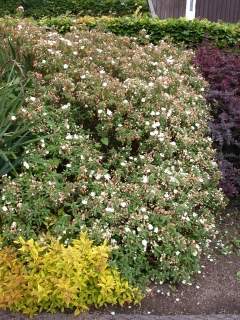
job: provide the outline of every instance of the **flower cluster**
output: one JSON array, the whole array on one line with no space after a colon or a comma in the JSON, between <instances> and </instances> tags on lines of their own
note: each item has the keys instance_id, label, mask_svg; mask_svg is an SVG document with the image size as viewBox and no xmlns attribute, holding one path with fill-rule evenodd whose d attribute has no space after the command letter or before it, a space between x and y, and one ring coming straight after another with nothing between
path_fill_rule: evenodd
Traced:
<instances>
[{"instance_id":1,"label":"flower cluster","mask_svg":"<svg viewBox=\"0 0 240 320\"><path fill-rule=\"evenodd\" d=\"M23 21L17 26L5 28L12 38L24 40L22 50L32 49L34 60L28 95L20 115L34 122L34 131L42 135L42 140L25 150L25 158L21 173L14 178L7 176L3 179L1 200L2 236L7 242L19 235L34 237L42 233L50 232L67 244L83 230L87 230L97 244L106 238L113 247L112 260L130 281L141 283L145 280L154 279L159 281L188 279L191 274L198 270L198 257L215 232L214 213L225 203L222 193L218 186L220 175L213 160L215 155L208 133L208 107L203 97L204 82L191 65L193 53L163 42L141 46L127 37L119 38L113 35L92 31L74 31L64 36L43 29Z\"/></svg>"}]
</instances>

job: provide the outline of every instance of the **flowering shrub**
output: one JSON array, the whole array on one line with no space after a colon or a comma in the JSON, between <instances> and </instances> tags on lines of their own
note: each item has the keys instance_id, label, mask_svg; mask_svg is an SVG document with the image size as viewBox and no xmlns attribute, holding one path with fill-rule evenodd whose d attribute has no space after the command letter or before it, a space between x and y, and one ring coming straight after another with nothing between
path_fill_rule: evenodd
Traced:
<instances>
[{"instance_id":1,"label":"flowering shrub","mask_svg":"<svg viewBox=\"0 0 240 320\"><path fill-rule=\"evenodd\" d=\"M104 15L102 14L123 15L130 14L137 10L140 7L144 11L148 11L147 1L143 0L98 0L100 1L92 0L40 0L42 1L34 0L27 0L29 1L21 0L2 0L0 10L0 16L19 13L23 13L27 16L32 16L36 18L47 16L56 16L68 13L84 15Z\"/></svg>"},{"instance_id":2,"label":"flowering shrub","mask_svg":"<svg viewBox=\"0 0 240 320\"><path fill-rule=\"evenodd\" d=\"M107 239L113 248L111 256L112 264L117 266L129 281L143 284L145 280L176 281L186 279L198 269L199 256L214 234L214 214L224 203L222 192L218 188L220 175L214 160L215 154L208 136L208 107L203 97L204 82L191 65L193 52L180 49L164 42L158 45L148 44L141 46L131 39L98 32L78 31L62 36L55 32L49 32L24 21L13 27L2 24L0 34L10 34L13 39L23 38L23 51L31 47L34 55L34 71L30 74L32 86L20 114L35 123L34 130L47 136L34 146L26 148L25 162L21 174L14 178L4 177L0 203L2 224L1 231L3 243L10 242L21 234L28 239L49 231L67 245L82 231L87 230L91 238L98 244Z\"/></svg>"},{"instance_id":3,"label":"flowering shrub","mask_svg":"<svg viewBox=\"0 0 240 320\"><path fill-rule=\"evenodd\" d=\"M217 48L208 45L201 46L197 52L195 61L206 79L210 85L209 91L207 96L209 101L213 106L214 110L214 118L210 125L213 139L218 151L218 160L222 173L221 186L226 194L231 197L239 195L240 191L240 135L239 131L240 119L240 59L239 55L232 53L226 53Z\"/></svg>"},{"instance_id":4,"label":"flowering shrub","mask_svg":"<svg viewBox=\"0 0 240 320\"><path fill-rule=\"evenodd\" d=\"M73 241L73 244L66 247L57 240L51 239L51 241L37 242L30 240L26 241L21 237L18 242L19 248L16 252L13 248L7 247L0 251L0 308L6 309L7 308L13 311L20 311L26 314L33 315L41 311L55 312L60 308L63 312L65 308L75 309L75 314L88 310L89 306L101 307L107 303L109 304L139 302L142 298L139 290L131 287L126 280L123 280L117 270L109 266L108 260L109 258L110 248L105 244L95 247L85 234L82 234L80 238Z\"/></svg>"}]
</instances>

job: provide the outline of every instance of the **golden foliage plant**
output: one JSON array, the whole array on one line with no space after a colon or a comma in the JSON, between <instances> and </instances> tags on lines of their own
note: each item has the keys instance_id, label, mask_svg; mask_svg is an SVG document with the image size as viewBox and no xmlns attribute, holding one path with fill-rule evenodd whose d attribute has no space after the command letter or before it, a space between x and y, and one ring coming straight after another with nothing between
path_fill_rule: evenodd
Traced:
<instances>
[{"instance_id":1,"label":"golden foliage plant","mask_svg":"<svg viewBox=\"0 0 240 320\"><path fill-rule=\"evenodd\" d=\"M113 304L136 303L141 300L141 294L139 290L130 286L128 282L121 277L119 272L114 268L109 266L108 261L110 250L106 243L99 246L94 246L85 233L82 233L79 239L74 240L72 244L66 247L57 240L53 239L48 243L43 243L32 240L25 241L22 237L18 240L19 250L7 247L0 250L0 308L14 311L18 311L29 315L33 315L44 310L53 313L59 310L63 311L65 308L74 309L76 314L88 310L89 306L101 307L106 304Z\"/></svg>"}]
</instances>

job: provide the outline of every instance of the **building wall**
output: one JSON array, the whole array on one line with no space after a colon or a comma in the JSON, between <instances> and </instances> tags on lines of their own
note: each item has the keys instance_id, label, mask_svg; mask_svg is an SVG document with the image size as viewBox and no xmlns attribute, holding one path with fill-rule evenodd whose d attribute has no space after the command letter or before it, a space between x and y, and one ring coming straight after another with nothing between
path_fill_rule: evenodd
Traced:
<instances>
[{"instance_id":1,"label":"building wall","mask_svg":"<svg viewBox=\"0 0 240 320\"><path fill-rule=\"evenodd\" d=\"M212 21L216 21L221 20L231 22L236 22L240 21L240 0L210 0L212 1L206 0L197 0L196 7L196 18L206 18Z\"/></svg>"},{"instance_id":2,"label":"building wall","mask_svg":"<svg viewBox=\"0 0 240 320\"><path fill-rule=\"evenodd\" d=\"M155 9L156 14L162 19L165 19L170 17L175 18L181 17L185 17L186 11L186 0L153 0L153 4Z\"/></svg>"},{"instance_id":3,"label":"building wall","mask_svg":"<svg viewBox=\"0 0 240 320\"><path fill-rule=\"evenodd\" d=\"M240 0L196 0L196 18L206 18L212 21L216 21L220 20L228 22L240 22ZM154 8L156 13L159 18L164 19L174 17L172 18L185 17L186 15L186 0L152 0Z\"/></svg>"}]
</instances>

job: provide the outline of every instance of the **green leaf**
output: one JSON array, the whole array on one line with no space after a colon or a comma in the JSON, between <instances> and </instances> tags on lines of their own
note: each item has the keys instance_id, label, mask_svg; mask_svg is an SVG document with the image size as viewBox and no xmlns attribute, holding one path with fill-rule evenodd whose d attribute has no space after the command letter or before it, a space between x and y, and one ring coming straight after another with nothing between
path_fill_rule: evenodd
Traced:
<instances>
[{"instance_id":1,"label":"green leaf","mask_svg":"<svg viewBox=\"0 0 240 320\"><path fill-rule=\"evenodd\" d=\"M104 145L108 146L109 144L109 139L106 137L105 137L101 139L101 143Z\"/></svg>"}]
</instances>

